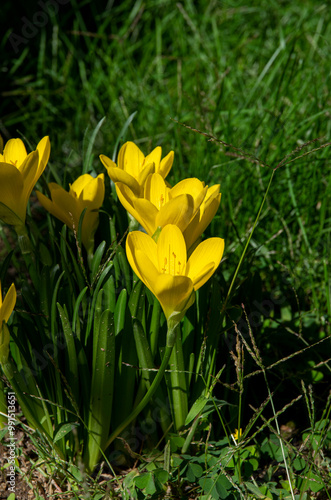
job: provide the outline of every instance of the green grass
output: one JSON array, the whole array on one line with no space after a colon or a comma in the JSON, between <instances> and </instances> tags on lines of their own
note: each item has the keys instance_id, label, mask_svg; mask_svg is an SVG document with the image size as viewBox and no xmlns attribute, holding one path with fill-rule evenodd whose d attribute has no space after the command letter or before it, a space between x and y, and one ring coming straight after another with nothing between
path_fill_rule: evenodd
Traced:
<instances>
[{"instance_id":1,"label":"green grass","mask_svg":"<svg viewBox=\"0 0 331 500\"><path fill-rule=\"evenodd\" d=\"M330 46L331 34L330 11L326 4L313 1L184 1L180 3L160 0L109 2L107 8L89 0L83 3L73 1L59 8L60 16L49 16L49 22L26 44L21 44L16 55L7 39L12 31L21 35L20 17L11 15L15 7L6 4L7 33L1 41L2 75L0 110L0 131L4 138L25 136L35 145L43 135L50 135L52 147L50 166L45 171L43 182L62 182L65 188L81 173L84 161L97 174L105 171L97 155L113 156L117 141L134 140L145 153L160 144L164 153L175 150L175 161L169 180L174 183L186 177L195 176L209 184L221 183L222 205L206 234L225 238L225 259L218 273L224 299L267 187L272 170L292 150L316 138L323 138L296 154L301 154L330 140ZM229 360L229 347L234 348L233 320L238 321L249 342L249 330L241 306L243 302L265 367L285 359L267 374L278 411L303 392L301 382L314 388L310 403L307 395L279 418L281 426L293 419L300 437L306 428L316 429L317 423L328 415L330 405L327 401L330 379L326 341L290 359L292 354L318 342L331 333L330 223L331 189L330 149L326 147L279 168L275 173L270 191L233 290L222 329L224 339L218 365L226 364L226 384L216 386L216 396L237 404L235 368ZM245 427L254 413L248 405L258 408L268 393L261 375L244 378L259 367L246 352L244 368L243 420ZM277 461L281 455L276 443L269 448L258 436L253 444L260 449L259 462L262 469L267 457ZM236 156L236 150L216 140L233 145L260 159L261 164ZM301 452L314 471L313 444ZM270 485L277 475L277 466L264 467ZM190 481L184 460L178 464L178 474ZM234 429L238 413L230 408L225 412ZM94 139L92 151L87 148L102 117L106 117ZM216 467L212 466L206 481L218 481ZM134 117L122 136L118 134L134 112ZM31 20L38 7L32 7L26 16ZM207 461L206 457L198 446L197 456ZM273 416L268 406L265 419ZM317 414L312 423L311 406ZM217 139L212 140L192 128ZM199 482L206 496L208 489Z\"/></svg>"}]
</instances>

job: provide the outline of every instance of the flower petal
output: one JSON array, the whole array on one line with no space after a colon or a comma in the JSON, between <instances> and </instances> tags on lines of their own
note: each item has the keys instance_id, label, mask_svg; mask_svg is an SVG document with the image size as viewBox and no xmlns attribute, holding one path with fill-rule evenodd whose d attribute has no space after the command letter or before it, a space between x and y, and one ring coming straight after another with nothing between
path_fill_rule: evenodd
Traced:
<instances>
[{"instance_id":1,"label":"flower petal","mask_svg":"<svg viewBox=\"0 0 331 500\"><path fill-rule=\"evenodd\" d=\"M100 208L103 202L104 198L105 191L104 182L104 174L101 174L95 178L89 174L85 174L76 179L70 188L70 193L75 193L80 200L84 203L84 206L89 206L89 208Z\"/></svg>"},{"instance_id":2,"label":"flower petal","mask_svg":"<svg viewBox=\"0 0 331 500\"><path fill-rule=\"evenodd\" d=\"M155 171L155 164L153 163L149 163L147 164L146 164L140 173L137 180L140 186L140 191L139 196L143 196L144 189L144 185L149 175L154 173Z\"/></svg>"},{"instance_id":3,"label":"flower petal","mask_svg":"<svg viewBox=\"0 0 331 500\"><path fill-rule=\"evenodd\" d=\"M144 228L148 234L153 235L156 229L155 223L156 217L158 212L155 206L147 200L141 198L137 198L131 190L124 184L120 183L116 183L116 189L118 197L120 201L124 207Z\"/></svg>"},{"instance_id":4,"label":"flower petal","mask_svg":"<svg viewBox=\"0 0 331 500\"><path fill-rule=\"evenodd\" d=\"M160 273L166 274L170 274L174 276L181 275L185 276L186 258L186 247L184 238L179 228L175 225L167 224L162 230L157 243L158 268Z\"/></svg>"},{"instance_id":5,"label":"flower petal","mask_svg":"<svg viewBox=\"0 0 331 500\"><path fill-rule=\"evenodd\" d=\"M23 180L21 172L13 165L8 163L0 163L0 218L6 223L11 225L24 224L26 216L26 206L23 195Z\"/></svg>"},{"instance_id":6,"label":"flower petal","mask_svg":"<svg viewBox=\"0 0 331 500\"><path fill-rule=\"evenodd\" d=\"M161 160L160 166L158 170L155 171L158 173L165 179L170 171L174 160L174 153L172 150L168 155Z\"/></svg>"},{"instance_id":7,"label":"flower petal","mask_svg":"<svg viewBox=\"0 0 331 500\"><path fill-rule=\"evenodd\" d=\"M24 144L21 139L17 138L18 139L10 139L6 144L3 152L4 160L7 163L13 164L19 169L25 159L27 155L26 149Z\"/></svg>"},{"instance_id":8,"label":"flower petal","mask_svg":"<svg viewBox=\"0 0 331 500\"><path fill-rule=\"evenodd\" d=\"M126 242L126 250L128 259L132 268L139 278L150 288L148 283L155 281L159 273L157 269L158 264L157 261L157 246L154 240L146 234L140 231L134 231L129 233Z\"/></svg>"},{"instance_id":9,"label":"flower petal","mask_svg":"<svg viewBox=\"0 0 331 500\"><path fill-rule=\"evenodd\" d=\"M159 301L167 319L171 316L173 317L175 312L178 321L183 317L187 309L194 301L194 290L192 281L187 276L174 276L167 274L162 274L154 281L152 291ZM193 301L191 300L193 295Z\"/></svg>"},{"instance_id":10,"label":"flower petal","mask_svg":"<svg viewBox=\"0 0 331 500\"><path fill-rule=\"evenodd\" d=\"M187 227L184 232L184 236L188 250L194 243L203 233L212 220L218 210L221 198L221 194L217 192L219 189L219 185L211 188L214 192L213 194L208 196L208 191L207 193L205 201L201 204L200 208ZM218 186L218 190L212 189Z\"/></svg>"},{"instance_id":11,"label":"flower petal","mask_svg":"<svg viewBox=\"0 0 331 500\"><path fill-rule=\"evenodd\" d=\"M41 139L37 146L37 150L39 154L39 164L35 182L35 184L43 172L48 162L50 154L51 147L49 138L50 137L46 136L42 139Z\"/></svg>"},{"instance_id":12,"label":"flower petal","mask_svg":"<svg viewBox=\"0 0 331 500\"><path fill-rule=\"evenodd\" d=\"M65 224L72 230L74 224L77 229L79 221L79 218L82 211L77 208L77 200L61 187L55 183L48 184L51 195L51 200L38 191L36 191L37 196L40 203L46 210Z\"/></svg>"},{"instance_id":13,"label":"flower petal","mask_svg":"<svg viewBox=\"0 0 331 500\"><path fill-rule=\"evenodd\" d=\"M114 183L120 182L127 185L138 197L140 193L140 187L138 181L131 175L120 168L116 166L116 164L110 159L104 155L100 155L100 159L103 164L106 168L109 176Z\"/></svg>"},{"instance_id":14,"label":"flower petal","mask_svg":"<svg viewBox=\"0 0 331 500\"><path fill-rule=\"evenodd\" d=\"M144 198L148 200L159 210L167 203L168 199L168 195L169 189L166 185L164 180L161 175L155 173L148 176L144 188Z\"/></svg>"},{"instance_id":15,"label":"flower petal","mask_svg":"<svg viewBox=\"0 0 331 500\"><path fill-rule=\"evenodd\" d=\"M20 173L21 171L24 186L23 191L25 210L32 191L39 177L37 176L39 161L39 153L37 150L32 152L28 155L23 163L20 168Z\"/></svg>"},{"instance_id":16,"label":"flower petal","mask_svg":"<svg viewBox=\"0 0 331 500\"><path fill-rule=\"evenodd\" d=\"M10 286L10 287L4 299L0 308L0 329L2 325L3 320L7 323L16 303L16 291L14 283ZM1 286L0 288L0 295L1 293Z\"/></svg>"},{"instance_id":17,"label":"flower petal","mask_svg":"<svg viewBox=\"0 0 331 500\"><path fill-rule=\"evenodd\" d=\"M157 172L159 169L160 162L161 160L162 148L159 146L158 146L148 155L145 158L144 166L150 163L154 163L155 165L155 171Z\"/></svg>"},{"instance_id":18,"label":"flower petal","mask_svg":"<svg viewBox=\"0 0 331 500\"><path fill-rule=\"evenodd\" d=\"M118 164L119 168L125 171L129 174L137 180L142 167L145 157L142 152L135 143L129 141L124 144L120 150L118 157Z\"/></svg>"},{"instance_id":19,"label":"flower petal","mask_svg":"<svg viewBox=\"0 0 331 500\"><path fill-rule=\"evenodd\" d=\"M155 223L156 227L163 227L168 224L172 224L178 226L181 231L184 231L188 225L191 219L193 212L194 202L192 196L187 194L183 194L173 199L169 200L161 209L157 215Z\"/></svg>"},{"instance_id":20,"label":"flower petal","mask_svg":"<svg viewBox=\"0 0 331 500\"><path fill-rule=\"evenodd\" d=\"M188 178L181 181L174 186L169 193L169 197L172 198L176 197L182 194L189 194L193 197L194 203L193 215L197 211L205 197L208 189L208 187L203 184L199 179L195 178Z\"/></svg>"},{"instance_id":21,"label":"flower petal","mask_svg":"<svg viewBox=\"0 0 331 500\"><path fill-rule=\"evenodd\" d=\"M82 223L82 232L81 237L82 243L87 251L88 252L93 251L94 243L94 236L99 224L99 213L98 209L92 209L94 210L87 209L84 215ZM79 215L81 216L82 211ZM78 229L78 225L76 229ZM79 225L79 218L78 223Z\"/></svg>"},{"instance_id":22,"label":"flower petal","mask_svg":"<svg viewBox=\"0 0 331 500\"><path fill-rule=\"evenodd\" d=\"M222 258L224 250L224 240L221 238L209 238L198 245L188 260L186 267L186 273L192 280L195 290L199 289L212 275L217 268Z\"/></svg>"}]
</instances>

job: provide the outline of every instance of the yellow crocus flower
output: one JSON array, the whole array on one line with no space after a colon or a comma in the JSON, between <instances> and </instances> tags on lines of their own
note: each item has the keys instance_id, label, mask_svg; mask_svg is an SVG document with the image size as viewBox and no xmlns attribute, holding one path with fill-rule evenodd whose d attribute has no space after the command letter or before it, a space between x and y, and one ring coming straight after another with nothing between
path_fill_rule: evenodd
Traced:
<instances>
[{"instance_id":1,"label":"yellow crocus flower","mask_svg":"<svg viewBox=\"0 0 331 500\"><path fill-rule=\"evenodd\" d=\"M206 194L207 189L202 182L195 178L186 179L178 183L172 188L168 187L161 175L155 173L149 175L145 183L144 192L144 197L138 197L133 193L129 187L122 183L116 183L117 194L122 204L131 215L137 220L150 236L153 236L156 231L168 224L173 224L179 227L182 232L186 229L192 219L199 208Z\"/></svg>"},{"instance_id":2,"label":"yellow crocus flower","mask_svg":"<svg viewBox=\"0 0 331 500\"><path fill-rule=\"evenodd\" d=\"M162 148L158 146L150 154L145 157L141 150L132 142L128 140L121 148L119 152L117 166L111 159L104 155L100 155L100 160L106 168L109 176L115 183L120 182L129 187L134 194L138 197L142 195L144 188L144 184L147 178L150 173L158 173L165 179L172 167L174 156L173 150L165 157L161 161Z\"/></svg>"},{"instance_id":3,"label":"yellow crocus flower","mask_svg":"<svg viewBox=\"0 0 331 500\"><path fill-rule=\"evenodd\" d=\"M199 244L187 261L187 250L183 234L177 226L170 224L163 228L156 243L148 234L138 231L129 232L126 243L126 251L129 262L132 268L137 275L159 300L168 321L179 322L185 314L186 310L194 303L196 291L210 278L217 268L221 260L224 249L224 240L220 238L210 238Z\"/></svg>"},{"instance_id":4,"label":"yellow crocus flower","mask_svg":"<svg viewBox=\"0 0 331 500\"><path fill-rule=\"evenodd\" d=\"M9 352L9 341L10 341L8 328L6 325L13 310L15 306L16 302L16 290L14 284L11 285L3 301L2 299L1 282L0 283L0 365L6 362L8 358Z\"/></svg>"},{"instance_id":5,"label":"yellow crocus flower","mask_svg":"<svg viewBox=\"0 0 331 500\"><path fill-rule=\"evenodd\" d=\"M86 208L82 224L82 242L88 253L93 252L94 242L94 235L99 223L99 215L98 211L103 203L105 193L104 178L104 174L100 174L95 178L89 174L85 174L76 179L70 188L68 192L56 183L49 183L48 186L50 191L51 199L48 198L41 193L37 191L38 200L45 209L64 223L72 230L78 231L80 217L84 209Z\"/></svg>"},{"instance_id":6,"label":"yellow crocus flower","mask_svg":"<svg viewBox=\"0 0 331 500\"><path fill-rule=\"evenodd\" d=\"M27 204L33 188L44 170L48 161L50 153L50 144L49 137L45 136L37 145L37 149L28 155L24 144L22 140L18 138L9 140L6 144L2 154L0 154L0 218L6 223L16 226L16 228L25 224Z\"/></svg>"},{"instance_id":7,"label":"yellow crocus flower","mask_svg":"<svg viewBox=\"0 0 331 500\"><path fill-rule=\"evenodd\" d=\"M218 209L221 199L220 186L219 184L208 188L206 195L195 215L186 228L183 234L187 245L188 249L195 243L205 230L212 220L216 213Z\"/></svg>"},{"instance_id":8,"label":"yellow crocus flower","mask_svg":"<svg viewBox=\"0 0 331 500\"><path fill-rule=\"evenodd\" d=\"M231 434L232 437L236 445L239 439L242 435L242 431L241 427L240 430L236 429L235 430L233 434Z\"/></svg>"}]
</instances>

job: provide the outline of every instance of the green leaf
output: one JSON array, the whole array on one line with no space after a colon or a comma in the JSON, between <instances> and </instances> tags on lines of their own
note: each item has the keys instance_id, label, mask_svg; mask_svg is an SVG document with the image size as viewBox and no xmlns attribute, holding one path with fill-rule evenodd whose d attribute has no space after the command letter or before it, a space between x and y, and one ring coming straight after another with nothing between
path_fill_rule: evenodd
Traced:
<instances>
[{"instance_id":1,"label":"green leaf","mask_svg":"<svg viewBox=\"0 0 331 500\"><path fill-rule=\"evenodd\" d=\"M137 316L137 312L139 309L140 301L141 303L144 298L145 292L143 283L137 278L137 280L133 287L133 288L130 294L129 305L130 310L132 318L138 317L139 319L139 316Z\"/></svg>"},{"instance_id":2,"label":"green leaf","mask_svg":"<svg viewBox=\"0 0 331 500\"><path fill-rule=\"evenodd\" d=\"M161 484L165 484L168 480L169 478L169 474L166 470L159 468L154 470L154 475Z\"/></svg>"},{"instance_id":3,"label":"green leaf","mask_svg":"<svg viewBox=\"0 0 331 500\"><path fill-rule=\"evenodd\" d=\"M115 360L115 348L114 317L111 311L105 310L102 314L98 331L93 331L93 336L97 338L97 342L94 342L94 348L97 352L93 354L94 363L92 367L92 373L91 392L89 406L88 435L84 452L84 462L90 472L92 472L98 461L109 434L112 409L114 386Z\"/></svg>"},{"instance_id":4,"label":"green leaf","mask_svg":"<svg viewBox=\"0 0 331 500\"><path fill-rule=\"evenodd\" d=\"M126 289L123 289L120 294L117 300L116 304L114 317L115 319L115 335L117 335L123 330L125 322L125 318L127 309L127 304L128 294Z\"/></svg>"},{"instance_id":5,"label":"green leaf","mask_svg":"<svg viewBox=\"0 0 331 500\"><path fill-rule=\"evenodd\" d=\"M117 249L116 253L116 257L118 260L119 265L124 277L124 284L129 293L131 292L132 282L132 272L127 260L126 255L124 249L120 246L118 246Z\"/></svg>"},{"instance_id":6,"label":"green leaf","mask_svg":"<svg viewBox=\"0 0 331 500\"><path fill-rule=\"evenodd\" d=\"M203 490L208 496L209 497L206 497L210 499L210 495L214 500L219 500L219 495L216 486L215 481L209 477L204 477L199 479L199 484Z\"/></svg>"},{"instance_id":7,"label":"green leaf","mask_svg":"<svg viewBox=\"0 0 331 500\"><path fill-rule=\"evenodd\" d=\"M75 428L79 426L79 423L65 423L67 424L60 425L60 426L56 431L55 429L53 440L54 443L60 440Z\"/></svg>"},{"instance_id":8,"label":"green leaf","mask_svg":"<svg viewBox=\"0 0 331 500\"><path fill-rule=\"evenodd\" d=\"M58 309L62 324L64 334L66 342L66 356L65 360L66 364L66 370L65 375L67 380L70 385L71 390L73 395L76 402L79 400L79 382L77 360L77 356L74 335L72 331L69 319L67 314L60 304L57 304Z\"/></svg>"},{"instance_id":9,"label":"green leaf","mask_svg":"<svg viewBox=\"0 0 331 500\"><path fill-rule=\"evenodd\" d=\"M186 473L186 476L189 482L195 482L197 478L199 478L202 476L203 472L203 468L198 464L193 463L189 463L188 466Z\"/></svg>"},{"instance_id":10,"label":"green leaf","mask_svg":"<svg viewBox=\"0 0 331 500\"><path fill-rule=\"evenodd\" d=\"M80 293L77 298L75 304L73 313L72 326L72 330L77 333L76 328L76 324L79 311L80 305L88 289L87 285ZM77 329L79 330L79 326ZM78 337L80 338L79 334Z\"/></svg>"},{"instance_id":11,"label":"green leaf","mask_svg":"<svg viewBox=\"0 0 331 500\"><path fill-rule=\"evenodd\" d=\"M143 490L146 495L152 495L157 491L155 486L154 477L152 472L147 472L149 473L144 473L134 478L135 485L140 489Z\"/></svg>"},{"instance_id":12,"label":"green leaf","mask_svg":"<svg viewBox=\"0 0 331 500\"><path fill-rule=\"evenodd\" d=\"M88 145L84 156L83 168L82 173L84 174L88 172L91 168L92 166L92 152L94 144L95 141L98 133L104 122L106 118L105 115L98 123L90 136L88 133L88 127L86 130L84 135L83 146L84 150L87 137L89 135Z\"/></svg>"},{"instance_id":13,"label":"green leaf","mask_svg":"<svg viewBox=\"0 0 331 500\"><path fill-rule=\"evenodd\" d=\"M249 491L250 491L258 498L264 499L265 498L265 494L261 492L261 490L256 486L253 483L247 482L245 484Z\"/></svg>"},{"instance_id":14,"label":"green leaf","mask_svg":"<svg viewBox=\"0 0 331 500\"><path fill-rule=\"evenodd\" d=\"M139 320L137 319L133 319L133 330L135 342L139 363L139 365L142 370L142 381L143 379L149 388L152 373L150 370L154 368L150 347L147 339L146 334Z\"/></svg>"},{"instance_id":15,"label":"green leaf","mask_svg":"<svg viewBox=\"0 0 331 500\"><path fill-rule=\"evenodd\" d=\"M323 480L322 480L320 476L317 475L312 472L310 472L309 476L308 487L310 488L312 492L316 493L324 488Z\"/></svg>"},{"instance_id":16,"label":"green leaf","mask_svg":"<svg viewBox=\"0 0 331 500\"><path fill-rule=\"evenodd\" d=\"M187 416L185 421L185 425L188 425L191 421L195 419L198 414L203 410L209 399L204 396L200 396L194 403L191 408Z\"/></svg>"},{"instance_id":17,"label":"green leaf","mask_svg":"<svg viewBox=\"0 0 331 500\"><path fill-rule=\"evenodd\" d=\"M296 457L296 458L293 462L293 466L296 471L297 471L301 470L305 468L306 464L305 460L301 457Z\"/></svg>"},{"instance_id":18,"label":"green leaf","mask_svg":"<svg viewBox=\"0 0 331 500\"><path fill-rule=\"evenodd\" d=\"M97 274L104 251L106 245L106 241L102 241L96 250L93 256L91 268L91 282L93 282Z\"/></svg>"}]
</instances>

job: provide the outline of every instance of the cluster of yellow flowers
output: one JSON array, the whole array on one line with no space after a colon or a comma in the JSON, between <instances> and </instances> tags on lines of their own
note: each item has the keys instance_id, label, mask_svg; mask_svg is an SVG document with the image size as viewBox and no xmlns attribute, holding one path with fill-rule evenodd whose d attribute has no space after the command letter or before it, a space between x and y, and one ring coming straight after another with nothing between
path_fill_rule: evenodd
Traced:
<instances>
[{"instance_id":1,"label":"cluster of yellow flowers","mask_svg":"<svg viewBox=\"0 0 331 500\"><path fill-rule=\"evenodd\" d=\"M120 150L117 164L102 154L100 158L115 186L119 200L145 231L133 231L127 236L126 247L127 256L133 270L159 300L168 321L179 321L196 298L194 293L210 278L220 263L224 249L224 240L220 238L210 238L199 244L199 239L217 211L220 201L219 184L210 188L196 178L186 179L171 187L165 180L173 164L174 155L172 151L161 160L162 150L158 146L146 157L133 142L126 142ZM5 222L14 226L18 233L25 223L27 203L33 188L46 167L50 153L50 140L45 136L39 143L36 150L28 155L21 139L12 139L8 141L0 158L0 177L3 181L0 185L0 218ZM77 230L82 212L85 210L82 226L82 243L90 255L93 251L94 235L99 223L99 209L103 203L105 193L104 173L95 178L88 174L83 174L71 185L68 192L55 183L48 184L50 199L37 190L37 197L43 207L73 230Z\"/></svg>"},{"instance_id":2,"label":"cluster of yellow flowers","mask_svg":"<svg viewBox=\"0 0 331 500\"><path fill-rule=\"evenodd\" d=\"M109 175L115 184L118 197L125 208L140 224L146 232L136 231L129 233L126 242L127 257L132 268L137 275L159 300L168 322L178 323L195 299L195 293L214 273L220 263L224 249L224 240L220 238L210 238L199 244L199 238L214 216L220 204L219 184L210 188L196 178L185 179L172 187L164 180L173 165L173 151L161 160L161 148L157 147L146 158L134 143L128 142L122 146L118 158L118 165L104 155L99 156Z\"/></svg>"}]
</instances>

